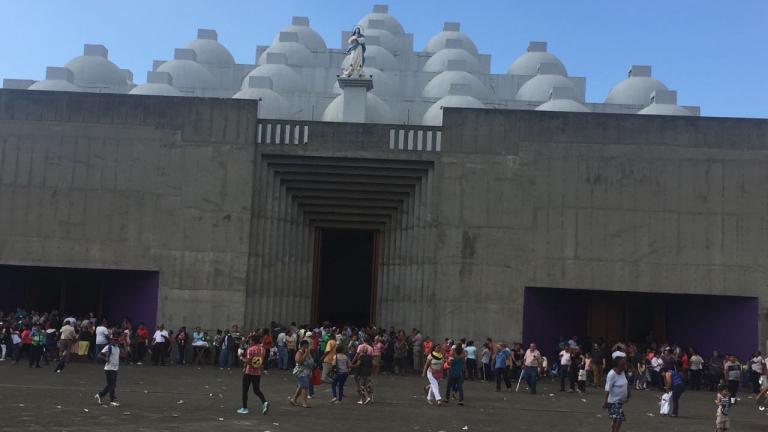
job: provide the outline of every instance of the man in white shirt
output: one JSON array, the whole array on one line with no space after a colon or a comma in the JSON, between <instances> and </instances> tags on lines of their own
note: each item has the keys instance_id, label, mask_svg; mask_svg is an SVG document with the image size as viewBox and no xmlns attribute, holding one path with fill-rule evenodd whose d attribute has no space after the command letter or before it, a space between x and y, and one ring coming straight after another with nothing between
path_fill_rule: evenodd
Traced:
<instances>
[{"instance_id":1,"label":"man in white shirt","mask_svg":"<svg viewBox=\"0 0 768 432\"><path fill-rule=\"evenodd\" d=\"M280 370L286 370L288 366L288 352L286 342L286 334L284 330L279 333L277 337L276 344L278 351L278 366Z\"/></svg>"},{"instance_id":2,"label":"man in white shirt","mask_svg":"<svg viewBox=\"0 0 768 432\"><path fill-rule=\"evenodd\" d=\"M102 351L105 346L109 343L109 336L110 338L109 330L107 327L108 323L106 319L101 322L101 324L95 329L95 352L97 357L101 362L101 358L99 355Z\"/></svg>"},{"instance_id":3,"label":"man in white shirt","mask_svg":"<svg viewBox=\"0 0 768 432\"><path fill-rule=\"evenodd\" d=\"M575 383L570 378L570 368L572 361L571 353L570 348L565 348L559 353L560 365L559 376L560 374L560 391L563 392L565 391L565 383L567 376L569 379L570 391L568 392L573 392Z\"/></svg>"},{"instance_id":4,"label":"man in white shirt","mask_svg":"<svg viewBox=\"0 0 768 432\"><path fill-rule=\"evenodd\" d=\"M521 379L525 380L529 388L531 394L536 394L536 387L538 378L539 368L541 367L543 359L541 353L538 351L535 343L531 343L528 350L525 352L523 361L524 367Z\"/></svg>"},{"instance_id":5,"label":"man in white shirt","mask_svg":"<svg viewBox=\"0 0 768 432\"><path fill-rule=\"evenodd\" d=\"M157 366L159 361L161 366L165 366L165 361L168 351L168 345L169 335L163 324L160 324L157 328L152 340L152 357L153 365Z\"/></svg>"},{"instance_id":6,"label":"man in white shirt","mask_svg":"<svg viewBox=\"0 0 768 432\"><path fill-rule=\"evenodd\" d=\"M287 352L287 369L292 369L295 364L295 356L297 348L297 336L296 331L289 328L287 332L286 331L285 341Z\"/></svg>"},{"instance_id":7,"label":"man in white shirt","mask_svg":"<svg viewBox=\"0 0 768 432\"><path fill-rule=\"evenodd\" d=\"M609 410L609 417L612 421L611 432L619 432L620 429L625 419L623 408L623 404L627 403L629 399L629 388L628 381L625 374L626 368L626 355L620 351L615 351L612 356L614 366L609 372L606 379L605 392L605 396L603 408Z\"/></svg>"},{"instance_id":8,"label":"man in white shirt","mask_svg":"<svg viewBox=\"0 0 768 432\"><path fill-rule=\"evenodd\" d=\"M103 390L96 394L94 397L101 406L102 398L108 394L110 397L110 406L116 407L120 406L116 396L116 388L117 374L119 367L120 357L126 357L118 343L119 337L113 337L108 345L103 348L99 353L99 357L105 361L104 369L106 377L106 385Z\"/></svg>"}]
</instances>

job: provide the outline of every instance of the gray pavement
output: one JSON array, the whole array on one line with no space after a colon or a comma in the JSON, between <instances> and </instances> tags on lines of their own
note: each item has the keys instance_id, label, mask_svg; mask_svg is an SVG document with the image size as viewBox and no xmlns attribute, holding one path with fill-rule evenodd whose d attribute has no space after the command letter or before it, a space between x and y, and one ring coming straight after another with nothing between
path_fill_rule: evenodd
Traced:
<instances>
[{"instance_id":1,"label":"gray pavement","mask_svg":"<svg viewBox=\"0 0 768 432\"><path fill-rule=\"evenodd\" d=\"M295 431L330 431L342 428L346 431L417 431L421 432L456 431L601 431L609 429L605 411L601 410L602 392L590 388L585 395L560 393L555 382L542 381L538 396L504 391L497 393L490 383L466 382L466 406L433 407L426 404L423 397L423 380L415 376L405 377L380 376L375 379L376 398L372 405L357 406L352 379L346 385L350 397L339 405L329 405L329 385L319 386L311 409L295 408L288 404L287 398L294 388L294 381L288 372L273 372L263 378L262 389L273 404L267 417L257 414L239 415L235 413L240 403L240 370L222 371L211 366L183 367L121 366L118 378L118 396L122 406L115 408L99 407L92 396L105 385L101 367L91 364L73 363L61 374L52 373L54 368L30 369L25 365L0 364L0 431L210 431L214 429L282 432ZM634 392L626 411L628 419L623 431L643 431L658 430L688 432L714 430L714 411L713 394L706 392L686 392L681 400L681 418L658 417L657 392ZM768 417L755 409L754 401L746 397L732 410L732 431L768 431ZM252 409L258 406L258 401L251 392L250 405Z\"/></svg>"}]
</instances>

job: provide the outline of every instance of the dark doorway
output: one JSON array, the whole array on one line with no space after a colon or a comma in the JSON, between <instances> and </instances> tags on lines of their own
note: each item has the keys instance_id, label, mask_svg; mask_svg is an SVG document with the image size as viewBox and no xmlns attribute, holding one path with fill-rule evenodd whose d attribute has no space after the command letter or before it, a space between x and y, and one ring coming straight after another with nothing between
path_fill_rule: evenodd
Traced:
<instances>
[{"instance_id":1,"label":"dark doorway","mask_svg":"<svg viewBox=\"0 0 768 432\"><path fill-rule=\"evenodd\" d=\"M7 311L13 310L17 307L44 312L56 309L65 315L86 316L90 311L100 317L105 317L111 322L116 323L127 317L134 323L143 322L152 328L156 320L159 282L159 273L154 271L123 270L7 265L0 265L0 310Z\"/></svg>"},{"instance_id":2,"label":"dark doorway","mask_svg":"<svg viewBox=\"0 0 768 432\"><path fill-rule=\"evenodd\" d=\"M523 333L524 343L536 342L541 350L549 355L555 355L559 340L577 336L582 344L604 339L609 342L622 341L631 341L643 346L652 340L659 344L672 343L682 346L695 348L706 358L714 349L736 353L741 358L749 358L758 343L758 298L752 297L587 290L526 287L524 294Z\"/></svg>"},{"instance_id":3,"label":"dark doorway","mask_svg":"<svg viewBox=\"0 0 768 432\"><path fill-rule=\"evenodd\" d=\"M372 230L318 228L316 232L314 318L316 322L328 321L336 325L348 324L357 325L366 325L371 323L374 307L376 272L376 254L377 232Z\"/></svg>"}]
</instances>

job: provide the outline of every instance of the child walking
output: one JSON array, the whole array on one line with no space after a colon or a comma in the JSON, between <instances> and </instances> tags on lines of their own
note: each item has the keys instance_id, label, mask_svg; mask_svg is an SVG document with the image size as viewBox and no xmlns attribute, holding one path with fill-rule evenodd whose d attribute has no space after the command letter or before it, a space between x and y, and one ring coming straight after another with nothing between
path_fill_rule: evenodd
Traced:
<instances>
[{"instance_id":1,"label":"child walking","mask_svg":"<svg viewBox=\"0 0 768 432\"><path fill-rule=\"evenodd\" d=\"M720 384L718 387L718 391L715 402L717 407L716 416L716 432L728 431L730 427L729 417L728 417L731 404L731 398L728 386L724 384Z\"/></svg>"},{"instance_id":2,"label":"child walking","mask_svg":"<svg viewBox=\"0 0 768 432\"><path fill-rule=\"evenodd\" d=\"M577 384L578 391L582 394L586 392L587 373L586 362L583 362L578 369Z\"/></svg>"},{"instance_id":3,"label":"child walking","mask_svg":"<svg viewBox=\"0 0 768 432\"><path fill-rule=\"evenodd\" d=\"M110 406L115 407L121 406L117 400L116 391L117 374L121 357L125 357L126 355L119 345L119 337L114 335L110 339L108 344L98 355L105 364L104 368L106 379L106 385L103 390L96 394L94 397L100 405L103 403L102 398L109 394L110 398Z\"/></svg>"},{"instance_id":4,"label":"child walking","mask_svg":"<svg viewBox=\"0 0 768 432\"><path fill-rule=\"evenodd\" d=\"M637 371L636 376L636 390L646 390L647 388L648 375L647 374L647 367L644 361L638 361L636 367Z\"/></svg>"}]
</instances>

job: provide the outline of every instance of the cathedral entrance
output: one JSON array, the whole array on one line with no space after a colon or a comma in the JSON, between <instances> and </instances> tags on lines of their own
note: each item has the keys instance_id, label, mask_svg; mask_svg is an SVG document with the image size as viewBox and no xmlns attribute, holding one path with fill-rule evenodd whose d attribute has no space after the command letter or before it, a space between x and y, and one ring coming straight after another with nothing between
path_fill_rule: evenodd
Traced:
<instances>
[{"instance_id":1,"label":"cathedral entrance","mask_svg":"<svg viewBox=\"0 0 768 432\"><path fill-rule=\"evenodd\" d=\"M372 230L316 228L315 240L313 307L313 318L315 322L328 321L337 326L347 324L360 326L370 324L374 315L377 272L377 257L378 231Z\"/></svg>"}]
</instances>

